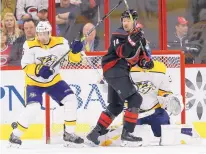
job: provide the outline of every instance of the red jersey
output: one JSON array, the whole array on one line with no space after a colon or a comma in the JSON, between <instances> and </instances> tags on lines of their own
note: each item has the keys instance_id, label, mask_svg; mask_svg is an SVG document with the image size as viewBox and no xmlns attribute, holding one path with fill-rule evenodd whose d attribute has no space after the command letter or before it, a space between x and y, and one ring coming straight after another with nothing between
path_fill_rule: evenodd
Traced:
<instances>
[{"instance_id":1,"label":"red jersey","mask_svg":"<svg viewBox=\"0 0 206 154\"><path fill-rule=\"evenodd\" d=\"M5 49L1 50L0 55L0 67L5 66L9 65L8 64L8 60L11 48L12 47L7 45Z\"/></svg>"}]
</instances>

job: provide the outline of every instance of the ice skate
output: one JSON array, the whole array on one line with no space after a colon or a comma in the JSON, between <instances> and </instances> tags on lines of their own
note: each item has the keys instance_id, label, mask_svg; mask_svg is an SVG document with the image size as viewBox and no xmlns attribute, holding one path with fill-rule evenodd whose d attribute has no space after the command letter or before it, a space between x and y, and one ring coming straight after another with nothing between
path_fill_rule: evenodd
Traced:
<instances>
[{"instance_id":1,"label":"ice skate","mask_svg":"<svg viewBox=\"0 0 206 154\"><path fill-rule=\"evenodd\" d=\"M133 135L133 134L129 132L125 129L124 128L121 136L121 140L122 140L121 146L126 146L130 147L141 146L142 144L142 138L141 137L137 137Z\"/></svg>"},{"instance_id":2,"label":"ice skate","mask_svg":"<svg viewBox=\"0 0 206 154\"><path fill-rule=\"evenodd\" d=\"M65 146L70 147L83 147L84 139L83 139L75 134L73 133L68 133L65 131L64 130L63 139L65 142Z\"/></svg>"},{"instance_id":3,"label":"ice skate","mask_svg":"<svg viewBox=\"0 0 206 154\"><path fill-rule=\"evenodd\" d=\"M85 137L88 139L88 143L92 146L97 146L101 143L100 142L98 139L99 136L101 135L99 131L100 129L97 127L96 127Z\"/></svg>"},{"instance_id":4,"label":"ice skate","mask_svg":"<svg viewBox=\"0 0 206 154\"><path fill-rule=\"evenodd\" d=\"M22 142L20 138L16 136L12 133L10 136L9 140L10 144L9 148L10 147L14 147L19 148L20 145L21 147Z\"/></svg>"}]
</instances>

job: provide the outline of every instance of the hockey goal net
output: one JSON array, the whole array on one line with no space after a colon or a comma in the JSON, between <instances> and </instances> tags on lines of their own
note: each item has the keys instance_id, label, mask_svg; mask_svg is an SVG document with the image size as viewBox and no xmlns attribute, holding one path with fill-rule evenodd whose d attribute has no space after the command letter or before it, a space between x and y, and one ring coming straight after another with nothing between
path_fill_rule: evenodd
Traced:
<instances>
[{"instance_id":1,"label":"hockey goal net","mask_svg":"<svg viewBox=\"0 0 206 154\"><path fill-rule=\"evenodd\" d=\"M101 81L102 77L101 63L101 59L105 52L91 52L86 54L87 56L82 58L82 62L77 64L69 63L66 61L62 61L61 65L62 69L62 75L63 77L73 90L78 100L77 119L76 134L84 135L90 131L91 127L95 125L101 112L107 105L107 91ZM184 81L185 77L184 54L180 51L153 51L153 59L163 62L167 67L167 72L171 77L173 83L172 87L176 93L181 93L183 97L183 102L185 102L185 85ZM45 135L47 143L55 143L57 140L62 139L64 118L62 113L64 112L63 107L57 105L53 100L46 96L46 131ZM178 123L185 123L185 111L184 109L179 117L175 117ZM122 119L120 115L120 118L117 118L113 124L114 125L119 124Z\"/></svg>"}]
</instances>

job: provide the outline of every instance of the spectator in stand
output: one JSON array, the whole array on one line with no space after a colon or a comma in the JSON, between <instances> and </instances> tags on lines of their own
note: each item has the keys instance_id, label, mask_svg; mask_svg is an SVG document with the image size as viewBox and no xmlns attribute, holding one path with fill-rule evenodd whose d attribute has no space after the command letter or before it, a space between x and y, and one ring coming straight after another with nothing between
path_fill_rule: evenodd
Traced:
<instances>
[{"instance_id":1,"label":"spectator in stand","mask_svg":"<svg viewBox=\"0 0 206 154\"><path fill-rule=\"evenodd\" d=\"M17 22L14 15L11 13L6 13L2 21L2 27L4 32L6 33L7 37L7 43L11 45L12 45L15 40L21 35L21 31L18 26Z\"/></svg>"},{"instance_id":2,"label":"spectator in stand","mask_svg":"<svg viewBox=\"0 0 206 154\"><path fill-rule=\"evenodd\" d=\"M35 20L39 20L39 18L37 14L38 12L37 8L41 5L48 8L48 0L34 0L36 1L28 0L18 0L17 2L16 9L16 13L17 19L20 23L21 24L24 22L22 21L32 18Z\"/></svg>"},{"instance_id":3,"label":"spectator in stand","mask_svg":"<svg viewBox=\"0 0 206 154\"><path fill-rule=\"evenodd\" d=\"M11 49L9 61L9 65L14 66L21 66L21 60L23 53L23 45L26 40L33 40L31 39L35 38L36 30L36 24L34 20L32 19L28 19L24 21L23 25L24 31L24 35L16 39L16 40L13 45Z\"/></svg>"},{"instance_id":4,"label":"spectator in stand","mask_svg":"<svg viewBox=\"0 0 206 154\"><path fill-rule=\"evenodd\" d=\"M200 21L201 21L199 17L200 13L202 9L206 9L206 0L190 0L188 4L192 5L191 6L190 10L191 8L191 13L193 18L193 22L194 24Z\"/></svg>"},{"instance_id":5,"label":"spectator in stand","mask_svg":"<svg viewBox=\"0 0 206 154\"><path fill-rule=\"evenodd\" d=\"M185 46L186 43L187 45L188 41L187 35L188 29L188 21L183 17L178 17L177 20L176 27L175 25L175 30L176 30L174 34L170 36L168 36L169 40L168 38L168 47L172 49L180 49Z\"/></svg>"},{"instance_id":6,"label":"spectator in stand","mask_svg":"<svg viewBox=\"0 0 206 154\"><path fill-rule=\"evenodd\" d=\"M39 21L47 21L48 19L48 7L46 6L41 5L38 7L38 11L37 15L39 19Z\"/></svg>"},{"instance_id":7,"label":"spectator in stand","mask_svg":"<svg viewBox=\"0 0 206 154\"><path fill-rule=\"evenodd\" d=\"M96 35L96 30L94 30L86 39L83 43L83 45L84 45L82 50L86 51L87 52L93 51L97 51L98 43L99 45L99 40L97 36ZM91 23L87 23L83 28L83 35L85 35L95 26Z\"/></svg>"},{"instance_id":8,"label":"spectator in stand","mask_svg":"<svg viewBox=\"0 0 206 154\"><path fill-rule=\"evenodd\" d=\"M175 33L173 35L169 36L168 37L168 49L183 50L185 53L185 63L190 64L188 63L192 63L194 62L194 58L190 53L189 51L188 53L189 48L188 47L188 21L183 17L179 17L178 16L177 21L175 28Z\"/></svg>"},{"instance_id":9,"label":"spectator in stand","mask_svg":"<svg viewBox=\"0 0 206 154\"><path fill-rule=\"evenodd\" d=\"M0 61L0 67L7 66L8 64L9 55L11 47L9 47L11 46L7 44L7 37L6 33L1 30L1 46L0 59L1 63Z\"/></svg>"},{"instance_id":10,"label":"spectator in stand","mask_svg":"<svg viewBox=\"0 0 206 154\"><path fill-rule=\"evenodd\" d=\"M56 22L60 30L60 35L64 37L70 42L75 38L71 38L70 34L69 36L70 30L70 26L74 24L75 23L76 13L77 15L80 10L79 7L70 3L70 0L60 0L60 2L61 3L57 4L56 9Z\"/></svg>"},{"instance_id":11,"label":"spectator in stand","mask_svg":"<svg viewBox=\"0 0 206 154\"><path fill-rule=\"evenodd\" d=\"M10 13L9 12L14 14L15 13L16 1L18 0L2 0L1 3L2 1L1 5L2 3L1 8L2 8L1 13L1 17L3 18L6 13Z\"/></svg>"},{"instance_id":12,"label":"spectator in stand","mask_svg":"<svg viewBox=\"0 0 206 154\"><path fill-rule=\"evenodd\" d=\"M199 64L206 64L206 9L202 9L199 14L199 22L196 22L198 23L192 25L189 30L188 37L189 41L187 49L189 49L188 52L195 57L194 58L194 63Z\"/></svg>"},{"instance_id":13,"label":"spectator in stand","mask_svg":"<svg viewBox=\"0 0 206 154\"><path fill-rule=\"evenodd\" d=\"M79 7L80 9L81 10L74 15L76 15L76 19L75 24L72 25L70 29L70 33L69 33L71 38L75 39L77 35L78 37L80 33L78 32L81 32L85 24L89 23L96 24L100 18L100 12L99 12L101 1L103 4L103 1L101 0L82 0L74 1L76 0L71 0L71 3Z\"/></svg>"}]
</instances>

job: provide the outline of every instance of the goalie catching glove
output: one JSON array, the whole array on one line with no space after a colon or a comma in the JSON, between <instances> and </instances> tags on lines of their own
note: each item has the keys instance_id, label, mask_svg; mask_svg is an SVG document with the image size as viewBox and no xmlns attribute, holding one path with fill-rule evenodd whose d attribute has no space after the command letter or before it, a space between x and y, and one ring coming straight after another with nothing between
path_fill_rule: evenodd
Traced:
<instances>
[{"instance_id":1,"label":"goalie catching glove","mask_svg":"<svg viewBox=\"0 0 206 154\"><path fill-rule=\"evenodd\" d=\"M182 100L182 96L178 94L172 94L170 95L166 96L168 97L157 96L157 98L162 107L163 108L165 109L172 114L176 116L177 115L181 113L184 107L183 101Z\"/></svg>"}]
</instances>

